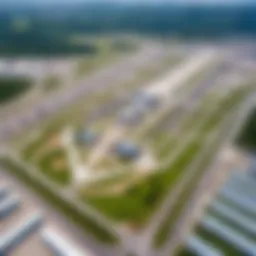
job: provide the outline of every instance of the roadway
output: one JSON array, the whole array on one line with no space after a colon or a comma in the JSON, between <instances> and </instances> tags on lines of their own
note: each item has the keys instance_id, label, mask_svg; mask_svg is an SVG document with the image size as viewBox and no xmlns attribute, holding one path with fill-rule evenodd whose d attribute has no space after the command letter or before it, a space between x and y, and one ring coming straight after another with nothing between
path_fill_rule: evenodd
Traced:
<instances>
[{"instance_id":1,"label":"roadway","mask_svg":"<svg viewBox=\"0 0 256 256\"><path fill-rule=\"evenodd\" d=\"M4 121L0 126L0 141L6 141L14 136L27 129L36 125L61 111L83 97L88 96L98 91L107 90L116 85L124 83L133 77L137 70L142 67L147 65L153 61L158 61L164 57L166 49L161 45L148 44L142 50L133 54L125 59L122 59L120 62L94 73L81 81L75 83L75 86L65 88L63 91L53 94L39 102L35 102L28 109L7 113Z\"/></svg>"},{"instance_id":2,"label":"roadway","mask_svg":"<svg viewBox=\"0 0 256 256\"><path fill-rule=\"evenodd\" d=\"M205 95L210 91L213 89L216 89L216 85L217 79L221 78L225 76L225 72L223 69L224 64L225 66L225 62L222 62L210 71L210 73L203 77L202 76L202 80L197 82L197 83L192 90L180 100L178 105L177 106L177 110L171 112L171 114L165 119L163 123L160 124L160 128L158 125L157 129L159 129L163 132L169 131L174 129L172 128L177 125L178 121L182 119L184 115L188 115L191 111L193 111L198 103L203 97Z\"/></svg>"},{"instance_id":3,"label":"roadway","mask_svg":"<svg viewBox=\"0 0 256 256\"><path fill-rule=\"evenodd\" d=\"M177 193L172 191L167 195L163 204L153 216L145 229L141 233L137 234L129 241L127 241L127 247L129 247L140 255L153 255L156 253L152 247L152 240L157 229L167 215L170 210L172 203L175 199ZM177 111L179 111L179 118L177 118L177 115L172 115L172 119L169 125L168 130L170 133L169 129L173 129L179 124L181 119L185 116L190 114L193 109L198 103L203 96L210 90L221 85L216 84L216 77L221 77L225 76L225 72L222 68L222 64L220 67L217 67L213 75L209 75L200 85L196 87L184 98L179 103L184 105L184 108L177 108ZM165 249L162 251L158 251L159 255L169 255L170 248L167 243L167 247L169 250ZM176 229L177 233L181 230L183 230L187 227L181 221ZM185 215L189 218L191 208L189 208ZM183 187L181 182L177 187L177 191ZM205 188L205 186L200 191L198 195L202 195ZM198 198L194 200L195 203L198 199ZM228 87L229 86L227 83L226 87ZM208 180L210 182L209 177ZM238 123L241 124L241 122ZM167 206L170 205L170 207Z\"/></svg>"},{"instance_id":4,"label":"roadway","mask_svg":"<svg viewBox=\"0 0 256 256\"><path fill-rule=\"evenodd\" d=\"M204 66L208 65L214 61L218 56L217 52L210 49L209 49L198 52L198 56L193 55L178 65L174 69L173 67L162 77L158 79L142 90L147 94L153 95L161 100L161 107L160 112L165 111L165 106L171 105L165 101L170 101L177 88L182 86L192 76L199 72ZM104 159L111 146L116 142L124 137L127 131L128 126L117 123L110 128L111 130L106 132L104 137L101 143L95 147L89 158L89 167L95 166L103 159ZM134 110L136 115L139 111L136 110L137 106L132 104L127 105L129 106L123 110L125 111L130 109ZM151 125L151 121L150 124L146 123L140 126L142 127L147 127ZM156 118L153 118L153 123L158 117L157 115Z\"/></svg>"},{"instance_id":5,"label":"roadway","mask_svg":"<svg viewBox=\"0 0 256 256\"><path fill-rule=\"evenodd\" d=\"M196 108L202 98L210 91L216 87L216 76L220 76L224 75L221 68L221 64L214 69L213 69L211 73L204 77L202 79L192 90L188 90L177 102L177 108L172 108L170 115L173 118L169 119L168 132L173 131L178 128L182 120L190 115ZM146 227L142 232L130 239L130 241L127 240L126 248L129 247L140 255L149 255L155 250L151 247L153 239L157 229L164 219L169 211L168 205L172 205L176 194L171 191L170 194L166 195L166 198L162 206L158 210L152 217ZM182 143L179 147L183 147Z\"/></svg>"},{"instance_id":6,"label":"roadway","mask_svg":"<svg viewBox=\"0 0 256 256\"><path fill-rule=\"evenodd\" d=\"M91 253L88 255L101 256L112 256L114 255L119 256L122 252L121 248L111 246L107 246L99 242L95 241L95 239L88 235L76 225L75 225L68 219L62 214L55 210L53 206L39 196L33 193L23 184L15 177L11 175L0 166L0 175L2 183L3 183L11 187L15 194L29 202L30 208L43 213L45 220L45 224L50 227L56 227L61 230L75 242L85 253L87 251Z\"/></svg>"},{"instance_id":7,"label":"roadway","mask_svg":"<svg viewBox=\"0 0 256 256\"><path fill-rule=\"evenodd\" d=\"M219 85L217 80L217 78L225 77L226 71L222 69L224 64L225 66L225 62L222 62L213 69L211 73L210 73L201 80L197 86L196 86L178 101L177 109L174 109L175 112L171 111L170 118L168 122L168 131L177 129L182 119L189 115L193 112L200 101L206 94L214 89L217 89ZM139 250L139 255L146 255L153 250L150 246L155 233L157 228L164 219L169 211L170 209L166 206L172 203L176 194L172 192L167 196L162 208L161 206L156 213L155 213L147 226L143 232L139 234L129 241L127 247L131 247L134 250ZM138 244L138 249L134 245L136 243L136 239ZM232 70L232 64L230 68Z\"/></svg>"},{"instance_id":8,"label":"roadway","mask_svg":"<svg viewBox=\"0 0 256 256\"><path fill-rule=\"evenodd\" d=\"M95 92L102 90L107 90L118 83L122 84L133 77L137 70L155 61L160 61L166 54L166 50L164 47L157 45L146 45L143 50L133 55L113 66L104 69L79 82L76 86L69 88L50 96L40 102L36 103L28 109L6 113L6 120L0 124L0 141L3 143L10 139L14 136L31 127L34 127L44 121L50 116L54 115L61 111L68 106L85 96L88 96ZM102 245L72 223L60 213L53 208L50 204L33 194L15 178L5 172L1 172L1 179L5 179L13 185L20 195L24 195L40 209L42 209L47 219L51 222L62 228L67 233L72 233L72 239L84 249L92 251L94 255L105 256L122 255L122 250L117 247L109 247Z\"/></svg>"},{"instance_id":9,"label":"roadway","mask_svg":"<svg viewBox=\"0 0 256 256\"><path fill-rule=\"evenodd\" d=\"M191 227L194 225L195 221L199 220L207 204L214 195L218 188L212 186L213 182L218 176L221 182L224 179L219 177L227 174L223 172L223 168L220 168L220 154L216 154L210 165L206 171L206 175L202 179L198 185L196 191L192 194L188 204L184 210L177 223L175 227L175 237L173 234L169 234L169 241L162 250L159 251L156 255L162 256L167 255L172 255L172 254L180 243L186 239L188 234L191 230ZM255 105L255 101L256 93L249 95L243 106L238 113L234 114L230 121L225 124L225 137L222 135L224 137L221 144L218 148L224 148L227 146L232 145L235 137L241 128L245 121L249 112ZM229 132L228 128L232 125L229 124L232 123L233 127L232 132ZM208 189L211 188L211 191Z\"/></svg>"},{"instance_id":10,"label":"roadway","mask_svg":"<svg viewBox=\"0 0 256 256\"><path fill-rule=\"evenodd\" d=\"M97 91L111 89L114 85L123 83L128 80L133 76L137 69L153 61L161 60L165 53L165 49L158 46L156 47L151 45L127 59L122 61L116 65L106 68L92 75L72 88L67 88L59 94L50 96L50 97L35 105L33 108L20 113L11 113L10 117L5 122L0 125L0 141L6 141L22 131L43 121L50 116L52 116L83 97L88 96ZM33 195L15 178L3 172L2 176L12 180L13 184L19 189L20 193L31 197L32 200L47 213L47 217L67 230L67 231L72 233L74 240L95 252L95 255L103 256L114 255L121 255L121 248L106 248L102 246L99 247L99 243L94 241L91 237L88 236L58 212L53 209L49 204ZM199 95L207 88L208 89L209 83L204 83L201 89L194 96L192 95L193 101L199 99ZM140 242L141 240L137 243L136 244L134 239L130 239L129 243L129 247L144 246Z\"/></svg>"}]
</instances>

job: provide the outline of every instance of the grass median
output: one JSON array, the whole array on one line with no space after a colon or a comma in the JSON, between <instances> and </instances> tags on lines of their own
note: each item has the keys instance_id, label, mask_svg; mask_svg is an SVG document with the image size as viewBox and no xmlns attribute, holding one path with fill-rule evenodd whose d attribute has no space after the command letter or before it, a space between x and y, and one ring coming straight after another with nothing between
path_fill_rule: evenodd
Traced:
<instances>
[{"instance_id":1,"label":"grass median","mask_svg":"<svg viewBox=\"0 0 256 256\"><path fill-rule=\"evenodd\" d=\"M23 168L14 163L8 158L1 158L0 162L6 171L14 175L23 182L31 189L48 202L55 208L59 210L70 220L76 224L81 228L87 233L91 235L101 242L109 244L115 244L119 241L115 236L103 228L90 217L81 214L68 203L60 198L54 193L50 191L41 183L37 182L29 175L26 172Z\"/></svg>"},{"instance_id":2,"label":"grass median","mask_svg":"<svg viewBox=\"0 0 256 256\"><path fill-rule=\"evenodd\" d=\"M182 192L177 199L174 205L168 214L166 218L159 228L155 235L154 246L158 248L164 245L167 241L168 236L173 230L187 203L191 195L194 191L199 181L210 162L213 156L217 150L223 139L225 135L229 131L224 131L224 135L221 133L218 139L213 142L212 148L199 165L195 174ZM208 135L219 127L220 123L225 120L232 108L238 105L241 101L249 92L247 89L238 90L229 96L224 101L217 110L213 114L211 119L202 126L199 132L200 136L200 139L204 142Z\"/></svg>"},{"instance_id":3,"label":"grass median","mask_svg":"<svg viewBox=\"0 0 256 256\"><path fill-rule=\"evenodd\" d=\"M208 136L216 127L228 111L229 110L221 110L223 106L227 107L227 102L231 105L236 103L242 98L237 96L240 95L240 91L234 93L221 103L215 112L211 114L215 121L213 123L211 118L207 117L209 121L199 127L197 132L198 136L191 140L170 164L165 169L157 170L154 174L149 176L139 183L135 184L127 189L124 194L116 196L105 196L93 198L93 197L87 198L91 204L110 218L118 222L126 222L139 227L145 225L148 219L161 203L168 192L172 188L179 182L188 167L201 151L204 144Z\"/></svg>"},{"instance_id":4,"label":"grass median","mask_svg":"<svg viewBox=\"0 0 256 256\"><path fill-rule=\"evenodd\" d=\"M40 170L41 170L44 175L52 181L61 186L66 186L70 184L71 178L71 171L69 170L69 166L67 162L65 151L61 149L54 149L56 150L50 152L42 158L40 160L38 164Z\"/></svg>"},{"instance_id":5,"label":"grass median","mask_svg":"<svg viewBox=\"0 0 256 256\"><path fill-rule=\"evenodd\" d=\"M174 205L168 214L167 213L168 216L160 226L155 236L154 243L154 247L158 248L164 245L167 240L169 234L171 233L179 219L191 195L195 190L199 181L210 162L212 158L212 157L217 150L218 146L221 142L221 140L216 140L212 146L212 148L208 154L206 154L202 161L200 163L195 174L190 180L186 187L179 196L176 201Z\"/></svg>"},{"instance_id":6,"label":"grass median","mask_svg":"<svg viewBox=\"0 0 256 256\"><path fill-rule=\"evenodd\" d=\"M199 146L198 142L193 142L186 148L164 172L154 174L147 178L143 181L131 187L127 190L125 194L117 196L107 197L101 197L86 199L84 200L89 200L89 202L99 210L104 213L109 217L118 221L127 221L132 222L133 225L138 226L146 221L151 215L153 210L155 210L161 201L168 190L168 188L174 184L178 179L181 174L180 172L175 172L172 170L178 169L182 170L185 166L190 163L194 156L197 152Z\"/></svg>"}]
</instances>

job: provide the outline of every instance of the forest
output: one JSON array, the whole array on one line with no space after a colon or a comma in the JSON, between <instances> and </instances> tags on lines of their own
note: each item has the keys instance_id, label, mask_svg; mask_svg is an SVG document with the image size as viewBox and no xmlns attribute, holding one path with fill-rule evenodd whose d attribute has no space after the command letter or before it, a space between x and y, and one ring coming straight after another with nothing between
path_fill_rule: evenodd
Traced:
<instances>
[{"instance_id":1,"label":"forest","mask_svg":"<svg viewBox=\"0 0 256 256\"><path fill-rule=\"evenodd\" d=\"M0 6L0 54L10 56L19 54L38 55L54 55L77 54L83 53L94 54L97 50L93 44L75 45L70 42L70 36L78 34L89 35L93 34L128 33L159 37L168 37L173 36L184 39L195 39L218 40L223 38L238 37L254 37L256 30L256 7L250 6L224 6L218 7L170 5L164 4L154 5L150 4L132 5L114 3L110 4L98 3L74 3L60 5L56 4L39 6L20 5L15 7Z\"/></svg>"}]
</instances>

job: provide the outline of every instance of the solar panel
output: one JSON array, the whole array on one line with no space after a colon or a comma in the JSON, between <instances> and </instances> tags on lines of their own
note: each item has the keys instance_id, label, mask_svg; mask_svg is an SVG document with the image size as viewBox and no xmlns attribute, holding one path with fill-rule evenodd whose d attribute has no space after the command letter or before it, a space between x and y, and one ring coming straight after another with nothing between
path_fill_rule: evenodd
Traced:
<instances>
[{"instance_id":1,"label":"solar panel","mask_svg":"<svg viewBox=\"0 0 256 256\"><path fill-rule=\"evenodd\" d=\"M238 193L232 190L227 189L223 189L225 190L222 190L220 195L224 198L235 204L237 206L245 210L246 211L250 212L254 214L256 214L256 205L254 200L247 197L242 196Z\"/></svg>"},{"instance_id":2,"label":"solar panel","mask_svg":"<svg viewBox=\"0 0 256 256\"><path fill-rule=\"evenodd\" d=\"M0 188L0 201L4 199L8 194L9 193L9 189L7 187L4 187Z\"/></svg>"},{"instance_id":3,"label":"solar panel","mask_svg":"<svg viewBox=\"0 0 256 256\"><path fill-rule=\"evenodd\" d=\"M17 227L16 227L10 231L6 234L1 235L0 246L0 255L9 255L11 251L17 247L29 236L33 233L41 226L43 219L41 215L42 214L35 214Z\"/></svg>"},{"instance_id":4,"label":"solar panel","mask_svg":"<svg viewBox=\"0 0 256 256\"><path fill-rule=\"evenodd\" d=\"M227 189L232 190L238 192L239 192L239 194L243 195L250 198L256 199L256 184L254 185L245 180L240 179L240 180L231 179L224 187L223 189Z\"/></svg>"},{"instance_id":5,"label":"solar panel","mask_svg":"<svg viewBox=\"0 0 256 256\"><path fill-rule=\"evenodd\" d=\"M256 247L254 243L238 233L233 229L226 226L224 223L213 217L207 216L202 221L202 226L206 229L215 234L239 250L240 250L247 254L252 256L256 256Z\"/></svg>"},{"instance_id":6,"label":"solar panel","mask_svg":"<svg viewBox=\"0 0 256 256\"><path fill-rule=\"evenodd\" d=\"M187 245L188 249L200 256L206 256L204 255L211 256L221 256L224 254L222 253L207 243L200 238L196 236L193 236L189 238Z\"/></svg>"},{"instance_id":7,"label":"solar panel","mask_svg":"<svg viewBox=\"0 0 256 256\"><path fill-rule=\"evenodd\" d=\"M249 218L245 216L241 213L240 212L230 208L222 203L220 203L216 201L211 206L212 210L213 209L219 214L235 223L243 228L248 231L256 235L256 225L255 221L254 221Z\"/></svg>"},{"instance_id":8,"label":"solar panel","mask_svg":"<svg viewBox=\"0 0 256 256\"><path fill-rule=\"evenodd\" d=\"M18 198L11 197L7 197L7 198L1 201L0 206L0 220L5 218L9 215L16 209L19 207L20 203L18 199Z\"/></svg>"},{"instance_id":9,"label":"solar panel","mask_svg":"<svg viewBox=\"0 0 256 256\"><path fill-rule=\"evenodd\" d=\"M255 178L256 176L256 161L255 157L253 157L250 165L248 169L248 173L251 177Z\"/></svg>"},{"instance_id":10,"label":"solar panel","mask_svg":"<svg viewBox=\"0 0 256 256\"><path fill-rule=\"evenodd\" d=\"M57 256L90 256L85 254L78 251L78 249L70 244L55 232L52 230L48 229L44 229L41 234L41 237L45 245Z\"/></svg>"},{"instance_id":11,"label":"solar panel","mask_svg":"<svg viewBox=\"0 0 256 256\"><path fill-rule=\"evenodd\" d=\"M256 193L256 181L250 178L248 175L239 173L232 173L232 174L230 178L227 183L228 184L238 184L236 185L242 184L246 186L245 188L250 188L251 191Z\"/></svg>"}]
</instances>

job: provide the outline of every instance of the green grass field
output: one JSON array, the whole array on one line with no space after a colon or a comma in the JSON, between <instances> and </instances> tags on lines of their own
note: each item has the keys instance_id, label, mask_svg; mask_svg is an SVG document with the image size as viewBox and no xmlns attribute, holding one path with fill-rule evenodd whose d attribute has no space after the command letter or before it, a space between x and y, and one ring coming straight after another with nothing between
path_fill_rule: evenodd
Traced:
<instances>
[{"instance_id":1,"label":"green grass field","mask_svg":"<svg viewBox=\"0 0 256 256\"><path fill-rule=\"evenodd\" d=\"M212 150L203 160L200 164L196 173L190 182L185 188L176 201L174 206L168 215L165 221L161 224L159 229L156 234L154 243L156 247L160 247L164 245L166 241L168 235L174 227L191 195L196 187L197 184L207 167L210 162L212 157L215 153L220 145L224 135L220 135L218 140L216 140L212 146ZM207 138L207 134L209 134L217 128L221 122L223 122L232 109L240 103L241 101L249 92L246 88L245 90L238 90L226 98L218 108L212 115L208 122L204 123L199 132L201 141L203 141ZM205 136L205 139L202 138Z\"/></svg>"},{"instance_id":2,"label":"green grass field","mask_svg":"<svg viewBox=\"0 0 256 256\"><path fill-rule=\"evenodd\" d=\"M78 195L79 199L89 203L112 220L123 223L128 223L135 226L144 226L148 220L163 201L165 197L180 181L185 174L189 166L198 156L201 152L208 137L218 126L222 120L243 96L247 91L243 89L239 89L223 100L213 101L214 104L218 104L215 112L207 115L209 110L205 107L203 112L196 110L194 114L201 120L207 120L201 125L197 125L198 120L191 115L181 124L181 131L178 136L168 135L168 142L165 147L161 148L159 155L168 160L175 152L179 144L186 143L184 149L166 166L130 185L125 189L123 193L110 195ZM30 162L42 145L54 131L54 129L59 129L72 121L75 126L83 125L84 117L88 115L95 106L95 100L103 103L112 101L115 96L114 91L96 95L87 101L82 103L50 124L36 140L31 142L23 151L23 158ZM64 152L57 151L46 153L43 157L36 161L36 165L51 180L62 186L68 185L70 178L70 173L68 169L65 165L56 170L53 163L57 158L63 158ZM203 173L204 168L202 167L188 189L181 194L179 202L175 205L173 214L175 219L181 212L188 197L192 192L197 181ZM132 89L151 78L152 73L150 71L142 80L140 75L138 80L132 81ZM198 135L188 142L186 136L195 131ZM164 224L164 230L169 230L173 224L169 222ZM160 144L167 141L165 135L160 139L156 141ZM159 235L159 240L164 241L164 235ZM107 169L115 169L115 164ZM120 178L115 182L123 182ZM119 167L118 161L114 161L117 165ZM166 231L160 231L160 233L166 233ZM75 115L71 114L75 111ZM147 136L151 137L151 133Z\"/></svg>"},{"instance_id":3,"label":"green grass field","mask_svg":"<svg viewBox=\"0 0 256 256\"><path fill-rule=\"evenodd\" d=\"M110 218L117 221L126 221L137 224L145 223L162 201L167 192L177 184L187 168L198 155L201 151L207 138L216 128L229 112L230 111L229 106L235 106L240 101L244 91L236 91L219 105L215 112L211 116L212 118L207 117L207 121L198 129L199 136L192 140L165 170L156 171L156 173L150 176L143 181L130 187L125 194L119 197L117 196L110 197L84 198L85 201L89 200L90 203ZM120 209L124 209L124 213L120 214L121 213ZM189 194L185 193L184 198ZM127 206L131 210L127 211ZM199 178L200 174L196 177ZM106 205L105 202L109 202ZM176 206L179 208L182 206Z\"/></svg>"},{"instance_id":4,"label":"green grass field","mask_svg":"<svg viewBox=\"0 0 256 256\"><path fill-rule=\"evenodd\" d=\"M198 142L193 142L180 154L171 166L168 166L167 170L159 174L157 173L149 177L140 183L135 185L128 189L124 195L119 196L96 198L85 198L86 202L88 200L91 204L112 219L119 221L127 221L133 223L138 224L142 222L145 223L152 213L157 207L163 198L170 186L176 182L181 174L182 173L173 171L177 169L181 170L184 169L186 165L188 165L196 154L199 146ZM120 209L124 209L122 214Z\"/></svg>"},{"instance_id":5,"label":"green grass field","mask_svg":"<svg viewBox=\"0 0 256 256\"><path fill-rule=\"evenodd\" d=\"M69 184L71 180L71 176L70 178L71 173L68 166L65 153L64 150L60 149L56 149L50 153L39 160L38 166L42 173L54 182L58 184L58 185L65 186L69 185Z\"/></svg>"},{"instance_id":6,"label":"green grass field","mask_svg":"<svg viewBox=\"0 0 256 256\"><path fill-rule=\"evenodd\" d=\"M167 241L168 234L170 234L172 230L173 230L187 203L192 194L195 190L200 180L200 177L202 177L213 156L217 150L219 145L221 142L222 137L220 135L220 140L214 141L214 145L211 145L212 148L210 152L205 155L203 159L199 164L195 173L186 186L186 187L178 197L172 209L168 214L168 216L165 220L160 226L158 230L155 235L154 243L155 247L159 248L160 247L164 245Z\"/></svg>"},{"instance_id":7,"label":"green grass field","mask_svg":"<svg viewBox=\"0 0 256 256\"><path fill-rule=\"evenodd\" d=\"M104 92L100 92L92 96L86 100L81 100L81 102L77 102L73 107L48 123L39 129L43 132L36 139L32 139L30 143L28 143L24 148L22 145L25 140L23 135L20 143L22 150L22 155L25 160L28 161L32 160L33 158L40 149L44 143L53 132L53 130L61 129L63 127L72 123L77 128L85 128L87 118L89 118L91 112L96 110L95 107L95 103L98 102L97 109L102 108L106 104L113 101L120 91L126 91L126 94L135 90L140 86L150 80L154 77L159 76L172 65L180 60L179 58L172 58L172 56L165 56L167 57L154 68L149 67L145 67L140 70L138 70L138 74L128 82L122 85L116 85L116 90L111 90ZM96 129L105 130L108 128L109 123L113 118L113 116L109 116L106 123L106 121L101 122L101 120L97 121L95 124L91 125L92 128L96 127ZM127 164L122 163L116 159L113 163L115 163L109 168L113 169L120 168ZM41 160L41 164L45 167L45 164ZM56 177L52 178L55 179Z\"/></svg>"},{"instance_id":8,"label":"green grass field","mask_svg":"<svg viewBox=\"0 0 256 256\"><path fill-rule=\"evenodd\" d=\"M37 152L38 152L48 139L50 137L60 129L61 124L56 123L49 126L44 130L35 137L37 138L34 138L22 149L21 154L22 158L26 161L30 161L33 160L33 159Z\"/></svg>"},{"instance_id":9,"label":"green grass field","mask_svg":"<svg viewBox=\"0 0 256 256\"><path fill-rule=\"evenodd\" d=\"M201 151L205 141L208 136L218 125L226 114L230 112L230 107L235 105L242 97L244 91L236 91L219 105L216 111L212 114L210 119L204 112L204 118L209 120L196 129L200 136L196 137L188 143L184 149L177 156L165 169L158 170L153 174L131 185L125 190L123 194L118 195L94 196L81 196L82 201L88 202L97 209L111 219L118 222L126 222L136 226L144 225L163 200L167 192L178 183L185 173L188 167ZM70 177L69 171L65 168L59 172L53 170L51 163L59 152L54 152L57 154L47 154L38 162L38 166L43 172L47 176L58 184L63 186L68 184ZM59 130L59 124L48 129L24 150L23 155L25 159L30 160L38 149L41 147L46 138L55 131L57 126ZM177 216L184 206L181 202L185 202L187 197L193 189L192 184L189 190L182 193L180 202L175 207L174 216ZM168 156L172 150L174 153L178 143L178 137L171 142L167 146L162 152L162 154ZM196 182L203 172L203 168L198 173L193 184L196 184ZM181 133L179 144L182 143L183 137ZM167 230L171 225L164 225ZM117 182L123 182L121 177Z\"/></svg>"}]
</instances>

